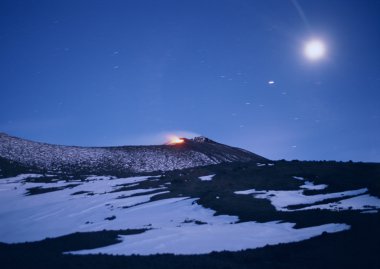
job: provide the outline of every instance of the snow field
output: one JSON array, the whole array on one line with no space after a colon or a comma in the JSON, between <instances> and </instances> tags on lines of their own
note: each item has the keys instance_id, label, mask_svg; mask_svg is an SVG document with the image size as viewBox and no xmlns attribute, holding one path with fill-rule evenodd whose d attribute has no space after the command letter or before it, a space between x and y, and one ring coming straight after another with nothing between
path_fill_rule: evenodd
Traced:
<instances>
[{"instance_id":1,"label":"snow field","mask_svg":"<svg viewBox=\"0 0 380 269\"><path fill-rule=\"evenodd\" d=\"M11 243L42 240L48 237L56 237L77 232L86 232L108 230L149 229L143 233L134 235L120 235L122 242L97 249L68 252L74 254L90 254L97 253L129 255L133 254L148 255L161 253L184 254L203 254L215 251L235 251L255 248L282 243L295 242L308 239L326 232L331 233L350 229L349 225L338 223L334 223L299 229L294 229L295 224L276 221L261 223L252 221L239 223L239 218L235 216L223 215L216 215L214 210L205 208L197 203L198 198L182 197L175 197L152 201L152 197L169 192L166 186L157 181L157 188L139 188L139 182L158 180L151 177L141 177L119 178L104 176L89 176L83 181L76 181L77 186L69 188L67 186L74 182L58 181L51 183L37 183L24 181L30 177L38 177L42 175L21 175L15 178L1 179L0 184L0 242ZM45 188L60 187L67 187L56 191L26 196L28 189L35 187ZM253 190L248 190L239 193L261 195L267 194ZM279 192L274 194L281 200L286 198ZM293 197L296 192L299 198L303 196L299 191L293 191ZM206 180L212 180L213 175L207 175ZM129 187L124 191L116 191L122 187Z\"/></svg>"}]
</instances>

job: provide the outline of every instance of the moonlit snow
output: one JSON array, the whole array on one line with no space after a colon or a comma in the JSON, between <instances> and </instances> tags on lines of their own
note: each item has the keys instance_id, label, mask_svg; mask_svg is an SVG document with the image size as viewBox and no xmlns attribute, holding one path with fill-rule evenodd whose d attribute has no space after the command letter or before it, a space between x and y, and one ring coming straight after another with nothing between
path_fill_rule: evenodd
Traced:
<instances>
[{"instance_id":1,"label":"moonlit snow","mask_svg":"<svg viewBox=\"0 0 380 269\"><path fill-rule=\"evenodd\" d=\"M302 241L322 234L322 232L332 233L347 230L351 226L344 224L329 224L318 226L299 229L293 229L294 224L288 223L267 222L267 223L245 222L231 225L230 224L212 225L186 225L179 227L174 227L151 230L141 234L125 236L121 236L122 242L106 247L90 250L86 250L70 252L74 254L122 254L127 255L136 254L145 255L171 253L178 254L206 254L215 251L222 251L226 250L233 251L263 247L267 245L275 245L281 243Z\"/></svg>"},{"instance_id":2,"label":"moonlit snow","mask_svg":"<svg viewBox=\"0 0 380 269\"><path fill-rule=\"evenodd\" d=\"M303 189L314 190L320 190L324 189L328 187L326 184L322 184L316 185L312 182L307 180L305 181L305 179L306 178L295 176L293 176L294 179L302 181L304 181L306 182L301 186L299 187Z\"/></svg>"},{"instance_id":3,"label":"moonlit snow","mask_svg":"<svg viewBox=\"0 0 380 269\"><path fill-rule=\"evenodd\" d=\"M77 232L86 232L108 230L147 229L144 233L131 235L120 235L121 242L100 248L70 252L76 254L100 253L129 255L134 254L147 255L161 253L186 254L203 254L215 251L235 251L255 248L282 243L296 242L320 235L324 232L332 233L349 229L348 225L340 223L333 223L299 229L294 228L295 224L278 221L259 223L253 221L239 222L238 216L220 215L215 215L216 212L197 203L198 198L182 197L168 197L160 199L159 195L166 195L170 193L166 184L160 184L159 176L153 177L145 176L141 177L119 178L108 176L89 176L83 180L59 181L52 179L50 183L27 182L27 178L37 178L42 176L33 174L4 179L0 180L0 242L11 243L42 240L48 237L52 238ZM41 190L51 188L57 188L52 192L45 192L33 195L27 195L29 188L37 188ZM140 188L142 182L147 183L157 182L155 188ZM152 196L157 199L151 201ZM211 179L213 175L206 176Z\"/></svg>"},{"instance_id":4,"label":"moonlit snow","mask_svg":"<svg viewBox=\"0 0 380 269\"><path fill-rule=\"evenodd\" d=\"M72 183L61 182L51 183L27 183L20 180L4 184L4 178L0 182L0 241L9 243L41 240L47 237L55 237L76 232L95 231L106 229L123 229L125 218L123 212L127 211L129 207L144 203L149 202L151 197L167 192L164 187L147 189L141 189L137 188L122 192L113 192L122 186L119 185L145 180L149 177L134 177L109 180L91 180L81 183L77 182L79 186L41 194L26 196L27 189L35 187L47 188L64 186ZM113 221L109 221L104 218L116 216ZM143 194L147 192L151 194Z\"/></svg>"},{"instance_id":5,"label":"moonlit snow","mask_svg":"<svg viewBox=\"0 0 380 269\"><path fill-rule=\"evenodd\" d=\"M266 199L270 200L273 206L279 211L292 211L286 207L290 206L308 204L312 204L328 199L338 198L342 198L348 196L358 195L367 192L367 189L364 189L326 194L308 195L303 195L303 190L279 191L269 190L271 191L258 191L254 189L247 190L243 191L236 191L235 194L252 194L256 198L262 199Z\"/></svg>"},{"instance_id":6,"label":"moonlit snow","mask_svg":"<svg viewBox=\"0 0 380 269\"><path fill-rule=\"evenodd\" d=\"M305 195L303 190L297 190L275 191L277 190L260 191L253 189L239 191L235 191L234 194L247 195L253 195L254 198L270 200L271 204L279 211L296 211L317 209L332 210L336 211L339 210L371 210L371 213L377 213L372 210L380 208L380 199L365 193L369 192L367 188L362 188L362 189L331 193L309 195ZM293 176L293 178L304 182L304 184L300 186L301 189L312 190L322 190L328 187L324 184L314 185L312 181L307 181L302 177ZM311 204L322 202L329 199L340 199L336 202L314 205ZM302 204L303 207L296 209L289 209L288 206L301 206ZM353 198L343 199L347 197L351 197ZM303 205L312 205L307 207Z\"/></svg>"},{"instance_id":7,"label":"moonlit snow","mask_svg":"<svg viewBox=\"0 0 380 269\"><path fill-rule=\"evenodd\" d=\"M216 174L211 174L213 175L202 176L198 178L202 181L211 181L215 175Z\"/></svg>"},{"instance_id":8,"label":"moonlit snow","mask_svg":"<svg viewBox=\"0 0 380 269\"><path fill-rule=\"evenodd\" d=\"M372 196L371 197L368 193L363 195L357 196L352 198L344 199L337 202L330 203L302 208L302 210L319 209L325 209L338 211L341 210L346 210L350 209L355 210L368 210L362 212L373 213L377 213L377 211L373 209L379 209L380 207L380 199L376 197Z\"/></svg>"},{"instance_id":9,"label":"moonlit snow","mask_svg":"<svg viewBox=\"0 0 380 269\"><path fill-rule=\"evenodd\" d=\"M316 185L312 182L310 181L305 181L305 183L299 187L301 188L311 190L322 190L328 187L327 186L326 184L322 184Z\"/></svg>"}]
</instances>

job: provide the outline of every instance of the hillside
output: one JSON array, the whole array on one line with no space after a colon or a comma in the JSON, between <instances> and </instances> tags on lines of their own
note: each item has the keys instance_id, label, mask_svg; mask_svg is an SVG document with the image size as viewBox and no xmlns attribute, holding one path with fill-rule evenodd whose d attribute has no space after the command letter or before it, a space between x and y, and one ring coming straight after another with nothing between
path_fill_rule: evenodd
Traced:
<instances>
[{"instance_id":1,"label":"hillside","mask_svg":"<svg viewBox=\"0 0 380 269\"><path fill-rule=\"evenodd\" d=\"M253 153L237 148L221 144L204 137L197 137L193 139L184 139L184 143L173 145L135 146L105 147L84 147L55 145L30 141L0 133L0 157L10 161L14 161L27 166L31 166L48 171L63 171L78 172L85 171L88 173L109 173L116 170L119 173L136 173L141 172L164 171L216 164L225 162L242 161L251 161L264 162L268 160Z\"/></svg>"},{"instance_id":2,"label":"hillside","mask_svg":"<svg viewBox=\"0 0 380 269\"><path fill-rule=\"evenodd\" d=\"M94 174L67 169L65 173L49 171L1 157L0 162L0 257L2 268L144 268L181 268L266 268L379 268L380 234L380 164L370 163L335 162L267 161L260 162L253 160L236 161L230 160L216 164L173 170L136 173L124 176L117 170ZM197 138L181 144L183 150L205 151L219 157L243 151L213 142L205 138ZM171 149L169 145L159 147Z\"/></svg>"}]
</instances>

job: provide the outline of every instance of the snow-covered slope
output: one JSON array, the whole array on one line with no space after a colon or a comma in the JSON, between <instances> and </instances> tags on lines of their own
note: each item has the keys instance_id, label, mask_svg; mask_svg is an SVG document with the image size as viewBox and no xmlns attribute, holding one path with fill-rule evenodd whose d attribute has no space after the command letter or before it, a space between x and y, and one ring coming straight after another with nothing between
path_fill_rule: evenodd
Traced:
<instances>
[{"instance_id":1,"label":"snow-covered slope","mask_svg":"<svg viewBox=\"0 0 380 269\"><path fill-rule=\"evenodd\" d=\"M241 161L266 161L266 159L250 152L218 143L204 137L197 137L193 139L185 139L184 144L170 145L143 146L101 147L83 147L55 145L30 141L10 136L0 132L0 157L8 160L15 161L21 164L51 171L58 171L62 169L69 169L72 171L88 171L93 173L114 171L123 172L142 172L163 171L215 164L224 162Z\"/></svg>"},{"instance_id":2,"label":"snow-covered slope","mask_svg":"<svg viewBox=\"0 0 380 269\"><path fill-rule=\"evenodd\" d=\"M269 199L273 206L272 219L262 222L256 221L257 215L253 213L250 220L241 220L237 215L221 214L201 204L202 191L189 196L179 193L178 184L169 176L160 175L119 178L112 176L100 176L90 175L80 178L73 177L69 180L60 180L59 175L21 174L14 177L0 179L0 243L14 243L39 241L48 237L54 238L75 233L110 231L119 231L118 240L106 246L83 249L69 250L64 253L81 254L153 255L166 253L186 255L210 253L214 251L236 251L259 248L269 245L303 241L327 233L335 233L349 230L351 225L340 220L336 222L322 220L318 223L304 227L296 227L296 223L285 221L285 214L280 220L274 212L303 212L313 210L340 212L347 211L362 213L376 214L380 208L380 199L369 194L366 188L329 193L305 195L304 184L293 190L259 191L253 189L238 191L232 186L227 191L233 194L224 205L226 208L233 198L243 199L239 206L254 206L256 199ZM188 190L194 184L208 193L215 191L216 181L223 182L217 173L190 179L182 179ZM295 210L287 209L290 206L306 206ZM123 235L126 230L140 232ZM244 199L243 195L252 195L252 199ZM220 200L214 192L212 200ZM308 186L318 186L311 182ZM336 199L333 204L330 199ZM208 186L213 182L214 187Z\"/></svg>"},{"instance_id":3,"label":"snow-covered slope","mask_svg":"<svg viewBox=\"0 0 380 269\"><path fill-rule=\"evenodd\" d=\"M335 233L350 229L350 225L343 223L332 223L302 228L294 228L295 224L276 220L262 223L251 221L240 222L238 216L216 214L214 210L205 207L198 203L199 197L191 198L170 192L170 181L160 176L146 176L123 178L117 178L109 176L90 176L82 180L61 181L53 180L47 183L39 182L43 175L33 174L22 174L15 177L0 179L0 216L3 216L0 226L0 242L10 243L42 240L48 237L56 237L79 232L91 232L109 230L144 229L143 233L119 237L120 242L105 247L68 252L74 254L95 254L100 253L126 255L136 254L147 255L167 253L178 254L206 254L216 251L235 251L258 248L281 243L298 242L327 233ZM29 194L33 190L38 189L39 193ZM142 187L148 183L151 187Z\"/></svg>"},{"instance_id":4,"label":"snow-covered slope","mask_svg":"<svg viewBox=\"0 0 380 269\"><path fill-rule=\"evenodd\" d=\"M250 263L246 266L235 265L237 258L246 264L245 258L256 252L271 256L268 264L272 264L273 249L282 256L298 255L299 259L306 262L306 266L296 266L292 263L287 268L313 268L309 259L310 255L316 259L336 260L338 264L348 256L355 256L359 245L368 259L378 254L380 195L378 180L379 165L323 162L264 162L231 162L211 166L163 172L137 173L131 176L112 174L57 173L23 169L19 164L0 160L0 253L5 268L30 268L30 264L35 264L35 259L52 259L56 265L67 259L79 260L78 266L65 268L76 268L86 263L85 268L98 268L90 262L95 257L107 258L107 263L115 257L123 258L122 266L135 258L165 258L165 266L156 268L167 268L167 257L182 259L188 254L186 262L190 259L217 257L234 257L227 261L236 266L207 266L202 262L198 268L252 268ZM227 147L199 137L198 141L188 140L183 146L195 148L204 144L204 148ZM21 266L11 266L8 255L13 255L17 263L22 256ZM313 253L318 249L322 250L327 247L332 247L323 255ZM45 262L35 268L57 268L54 266L46 266ZM152 268L138 262L135 268ZM24 258L25 252L33 256L29 260ZM108 254L97 257L87 254ZM379 268L379 266L365 266L365 268ZM170 268L187 268L176 265ZM369 265L378 265L373 260ZM346 247L353 247L347 252Z\"/></svg>"}]
</instances>

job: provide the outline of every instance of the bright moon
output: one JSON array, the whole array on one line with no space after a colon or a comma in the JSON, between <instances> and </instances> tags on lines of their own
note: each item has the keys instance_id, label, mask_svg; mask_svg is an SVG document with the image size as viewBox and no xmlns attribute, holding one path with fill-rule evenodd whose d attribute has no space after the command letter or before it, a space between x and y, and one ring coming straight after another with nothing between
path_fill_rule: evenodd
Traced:
<instances>
[{"instance_id":1,"label":"bright moon","mask_svg":"<svg viewBox=\"0 0 380 269\"><path fill-rule=\"evenodd\" d=\"M304 52L307 58L308 58L311 60L317 60L321 58L325 55L326 50L325 46L323 42L319 40L313 40L306 43L305 47Z\"/></svg>"}]
</instances>

